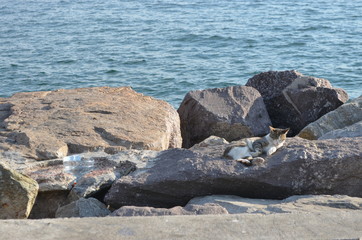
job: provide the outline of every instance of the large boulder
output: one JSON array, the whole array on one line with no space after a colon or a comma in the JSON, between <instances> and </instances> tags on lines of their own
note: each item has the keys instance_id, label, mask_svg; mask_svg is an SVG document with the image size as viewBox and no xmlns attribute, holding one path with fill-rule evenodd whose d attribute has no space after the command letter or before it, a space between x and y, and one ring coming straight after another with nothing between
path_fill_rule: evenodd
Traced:
<instances>
[{"instance_id":1,"label":"large boulder","mask_svg":"<svg viewBox=\"0 0 362 240\"><path fill-rule=\"evenodd\" d=\"M324 140L310 141L296 137L287 139L286 145L267 158L264 165L247 167L236 161L226 159L222 157L223 151L229 145L225 144L203 147L188 149L174 149L163 151L153 160L153 164L137 170L132 173L117 180L113 185L105 197L105 202L115 208L128 205L142 206L163 207L183 206L193 197L215 194L225 194L254 198L281 199L294 195L309 194L343 194L351 196L362 197L362 138L345 138L334 140Z\"/></svg>"},{"instance_id":2,"label":"large boulder","mask_svg":"<svg viewBox=\"0 0 362 240\"><path fill-rule=\"evenodd\" d=\"M231 87L192 91L186 95L178 110L181 121L181 131L183 139L183 147L188 148L212 135L218 136L224 138L229 141L239 138L264 135L270 131L268 127L271 123L262 98L256 89L251 87L239 86L233 86Z\"/></svg>"},{"instance_id":3,"label":"large boulder","mask_svg":"<svg viewBox=\"0 0 362 240\"><path fill-rule=\"evenodd\" d=\"M249 79L246 85L256 88L261 94L274 127L286 128L290 127L289 135L294 136L307 125L316 120L325 114L337 108L348 100L348 95L344 90L337 88L333 88L328 80L314 77L306 76L296 71L292 70L290 71L271 71L258 74Z\"/></svg>"},{"instance_id":4,"label":"large boulder","mask_svg":"<svg viewBox=\"0 0 362 240\"><path fill-rule=\"evenodd\" d=\"M38 193L38 185L36 181L11 169L0 161L0 219L20 219L28 217L35 201L36 197Z\"/></svg>"},{"instance_id":5,"label":"large boulder","mask_svg":"<svg viewBox=\"0 0 362 240\"><path fill-rule=\"evenodd\" d=\"M328 113L309 125L302 129L298 136L304 138L311 140L321 139L362 136L362 96L355 99L348 103L344 104L335 110Z\"/></svg>"},{"instance_id":6,"label":"large boulder","mask_svg":"<svg viewBox=\"0 0 362 240\"><path fill-rule=\"evenodd\" d=\"M111 88L107 87L96 87L65 90L61 90L40 92L18 93L9 98L0 98L0 127L3 131L0 140L0 149L19 151L25 156L40 160L59 158L67 155L102 149L108 152L113 152L126 149L142 149L163 150L175 147L181 147L182 142L179 117L175 109L168 103L137 93L128 87Z\"/></svg>"}]
</instances>

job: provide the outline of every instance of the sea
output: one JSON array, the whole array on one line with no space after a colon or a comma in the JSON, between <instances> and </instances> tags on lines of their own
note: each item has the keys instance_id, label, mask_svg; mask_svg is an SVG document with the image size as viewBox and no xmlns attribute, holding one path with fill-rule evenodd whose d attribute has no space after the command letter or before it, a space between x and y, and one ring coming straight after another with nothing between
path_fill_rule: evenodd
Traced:
<instances>
[{"instance_id":1,"label":"sea","mask_svg":"<svg viewBox=\"0 0 362 240\"><path fill-rule=\"evenodd\" d=\"M248 79L261 72L272 71L296 70L306 75L328 79L333 86L345 89L352 99L362 95L362 0L289 0L125 0L0 0L0 97L8 97L17 92L50 90L100 86L130 86L136 91L169 102L177 109L186 93L193 90L222 87L245 84Z\"/></svg>"}]
</instances>

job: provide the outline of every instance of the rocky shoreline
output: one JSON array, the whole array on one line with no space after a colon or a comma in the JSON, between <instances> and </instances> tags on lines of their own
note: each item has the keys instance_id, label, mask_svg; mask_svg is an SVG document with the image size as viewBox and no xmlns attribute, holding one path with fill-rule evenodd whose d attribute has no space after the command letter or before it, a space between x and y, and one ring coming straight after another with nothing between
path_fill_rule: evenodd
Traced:
<instances>
[{"instance_id":1,"label":"rocky shoreline","mask_svg":"<svg viewBox=\"0 0 362 240\"><path fill-rule=\"evenodd\" d=\"M362 96L349 102L345 90L332 87L328 80L306 76L294 71L274 72L270 71L253 76L245 86L240 86L192 91L187 94L177 111L168 103L137 93L128 87L113 88L105 87L25 93L18 93L9 98L0 98L0 219L32 219L77 217L191 215L270 214L316 213L349 212L362 212ZM226 147L242 138L268 134L268 125L291 128L290 135L284 146L271 156L267 157L264 164L247 167L237 162L223 158L222 154Z\"/></svg>"}]
</instances>

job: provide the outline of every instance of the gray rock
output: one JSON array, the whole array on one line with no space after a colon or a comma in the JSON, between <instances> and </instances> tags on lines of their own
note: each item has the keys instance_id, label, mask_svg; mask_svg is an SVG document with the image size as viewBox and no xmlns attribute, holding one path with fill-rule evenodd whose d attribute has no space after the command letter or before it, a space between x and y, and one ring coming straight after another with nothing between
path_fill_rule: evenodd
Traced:
<instances>
[{"instance_id":1,"label":"gray rock","mask_svg":"<svg viewBox=\"0 0 362 240\"><path fill-rule=\"evenodd\" d=\"M204 206L202 205L212 204L215 206L223 207L230 214L239 214L243 213L254 214L266 214L304 212L326 212L356 210L362 210L362 198L352 197L341 195L305 195L293 196L283 200L256 199L244 198L236 196L222 195L210 195L212 196L199 197L192 199L186 206L192 204Z\"/></svg>"},{"instance_id":2,"label":"gray rock","mask_svg":"<svg viewBox=\"0 0 362 240\"><path fill-rule=\"evenodd\" d=\"M189 92L185 97L178 110L181 121L181 131L183 139L183 147L188 148L197 143L198 143L212 135L218 136L224 138L229 141L244 137L266 135L269 131L268 127L271 123L262 98L256 89L250 87L240 86L232 86L234 87L221 88L193 91Z\"/></svg>"},{"instance_id":3,"label":"gray rock","mask_svg":"<svg viewBox=\"0 0 362 240\"><path fill-rule=\"evenodd\" d=\"M362 96L358 97L360 98L355 99L348 103L344 104L335 110L328 113L309 125L302 129L298 136L304 138L311 140L322 139L328 139L346 137L353 137L362 136L361 126L362 118Z\"/></svg>"},{"instance_id":4,"label":"gray rock","mask_svg":"<svg viewBox=\"0 0 362 240\"><path fill-rule=\"evenodd\" d=\"M35 202L28 218L31 219L35 219L54 218L56 212L58 208L67 204L69 204L68 196L69 194L69 190L57 190L59 191L53 190L55 191L49 191L39 192L38 194Z\"/></svg>"},{"instance_id":5,"label":"gray rock","mask_svg":"<svg viewBox=\"0 0 362 240\"><path fill-rule=\"evenodd\" d=\"M224 239L228 240L237 239L253 239L257 240L264 239L272 240L291 239L359 239L362 234L362 216L361 211L330 211L328 212L306 212L275 214L264 215L260 214L207 215L197 216L169 216L124 218L120 217L52 219L45 219L34 221L12 220L2 220L0 226L0 232L3 233L2 240L24 239L31 240L67 239L72 240L107 239L128 239L132 240L143 239L155 240L160 239Z\"/></svg>"},{"instance_id":6,"label":"gray rock","mask_svg":"<svg viewBox=\"0 0 362 240\"><path fill-rule=\"evenodd\" d=\"M166 208L140 207L132 206L125 206L113 212L110 216L151 216L174 215L195 215L218 214L265 214L288 213L298 213L305 212L309 213L316 212L322 212L349 211L362 210L362 198L351 197L343 195L305 195L293 196L283 200L257 199L245 198L237 196L225 195L211 195L209 196L197 197L190 200L184 208L179 206L168 209Z\"/></svg>"},{"instance_id":7,"label":"gray rock","mask_svg":"<svg viewBox=\"0 0 362 240\"><path fill-rule=\"evenodd\" d=\"M57 218L83 217L103 217L108 215L111 213L103 203L94 198L90 198L86 199L85 198L81 198L81 199L59 208L56 213L55 216Z\"/></svg>"},{"instance_id":8,"label":"gray rock","mask_svg":"<svg viewBox=\"0 0 362 240\"><path fill-rule=\"evenodd\" d=\"M291 71L272 71L261 73L249 79L246 85L256 88L261 94L274 127L286 128L290 127L289 135L293 136L299 133L304 127L313 122L325 114L337 108L348 100L348 95L344 90L332 87L329 80L307 76L293 70Z\"/></svg>"},{"instance_id":9,"label":"gray rock","mask_svg":"<svg viewBox=\"0 0 362 240\"><path fill-rule=\"evenodd\" d=\"M29 217L34 219L54 217L56 211L59 207L84 197L89 197L96 196L101 198L116 179L133 171L137 168L142 168L148 165L152 166L152 161L148 162L148 160L156 157L160 152L148 150L126 150L113 155L108 154L104 152L92 152L69 156L67 159L76 159L79 161L63 161L63 159L59 159L43 161L37 161L21 157L19 154L12 152L0 152L0 163L10 163L12 167L21 173L29 176L37 181L39 185L39 193Z\"/></svg>"},{"instance_id":10,"label":"gray rock","mask_svg":"<svg viewBox=\"0 0 362 240\"><path fill-rule=\"evenodd\" d=\"M333 139L347 137L349 138L354 137L362 137L362 121L361 121L352 125L345 127L341 129L337 129L329 132L321 136L319 139L323 140L324 139Z\"/></svg>"},{"instance_id":11,"label":"gray rock","mask_svg":"<svg viewBox=\"0 0 362 240\"><path fill-rule=\"evenodd\" d=\"M126 206L122 207L112 213L110 216L154 216L177 215L205 215L226 214L228 213L225 208L215 204L202 204L204 205L196 204L189 204L184 207L178 206L171 208L158 208L148 207Z\"/></svg>"},{"instance_id":12,"label":"gray rock","mask_svg":"<svg viewBox=\"0 0 362 240\"><path fill-rule=\"evenodd\" d=\"M0 161L0 205L1 209L0 214L0 219L20 219L28 217L35 201L38 191L39 186L36 181L11 169L2 163Z\"/></svg>"},{"instance_id":13,"label":"gray rock","mask_svg":"<svg viewBox=\"0 0 362 240\"><path fill-rule=\"evenodd\" d=\"M173 149L161 152L149 168L139 169L132 173L117 180L112 186L105 198L106 203L115 208L128 205L142 206L163 207L183 206L193 197L215 194L225 194L253 198L282 199L293 195L310 194L341 194L358 197L362 197L362 138L310 141L296 137L287 140L286 145L271 156L265 158L266 162L262 165L247 167L235 161L222 158L223 151L229 145L218 145L195 149Z\"/></svg>"},{"instance_id":14,"label":"gray rock","mask_svg":"<svg viewBox=\"0 0 362 240\"><path fill-rule=\"evenodd\" d=\"M0 139L0 149L21 152L25 157L43 160L61 158L67 155L102 149L111 153L127 149L143 149L162 150L174 147L181 147L182 142L180 130L180 121L176 110L168 103L137 93L128 87L113 88L105 87L96 87L67 90L61 90L41 92L18 93L9 98L0 98L0 127L2 131Z\"/></svg>"}]
</instances>

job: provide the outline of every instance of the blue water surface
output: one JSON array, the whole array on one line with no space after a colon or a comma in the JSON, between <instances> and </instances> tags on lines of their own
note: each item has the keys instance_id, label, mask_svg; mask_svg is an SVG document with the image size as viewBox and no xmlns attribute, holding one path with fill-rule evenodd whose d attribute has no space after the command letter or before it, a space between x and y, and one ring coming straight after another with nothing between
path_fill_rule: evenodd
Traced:
<instances>
[{"instance_id":1,"label":"blue water surface","mask_svg":"<svg viewBox=\"0 0 362 240\"><path fill-rule=\"evenodd\" d=\"M285 70L296 69L304 74L328 79L335 87L344 88L352 98L362 95L362 1L346 0L326 1L311 0L297 1L263 0L183 0L179 1L159 0L0 0L0 97L7 97L16 92L99 86L132 86L136 91L167 101L177 108L187 92L192 90L245 84L249 78L258 73L271 70Z\"/></svg>"}]
</instances>

